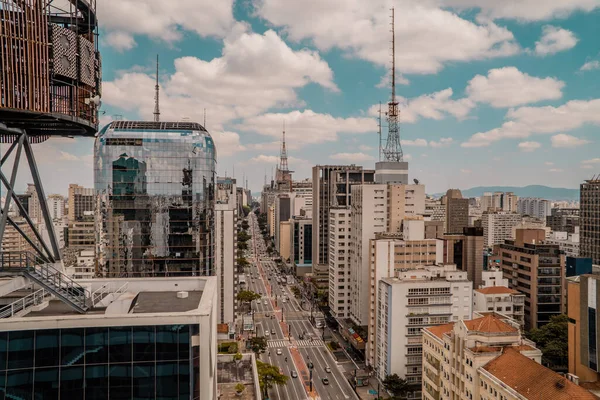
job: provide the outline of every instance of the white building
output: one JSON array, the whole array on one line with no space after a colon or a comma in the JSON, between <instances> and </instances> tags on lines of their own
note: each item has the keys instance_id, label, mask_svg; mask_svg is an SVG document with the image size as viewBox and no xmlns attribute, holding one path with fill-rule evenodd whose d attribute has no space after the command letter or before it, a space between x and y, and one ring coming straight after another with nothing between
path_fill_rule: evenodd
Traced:
<instances>
[{"instance_id":1,"label":"white building","mask_svg":"<svg viewBox=\"0 0 600 400\"><path fill-rule=\"evenodd\" d=\"M425 192L424 185L380 184L352 185L351 223L350 264L351 291L350 316L357 325L368 325L370 305L369 301L370 273L370 255L369 240L374 239L376 234L384 232L399 233L403 232L403 222L406 217L412 217L423 215L425 211Z\"/></svg>"},{"instance_id":2,"label":"white building","mask_svg":"<svg viewBox=\"0 0 600 400\"><path fill-rule=\"evenodd\" d=\"M31 377L36 374L37 378L20 380L19 387L8 388L8 393L37 393L44 398L65 399L104 398L128 398L154 397L217 400L217 286L216 277L155 277L145 278L77 280L90 308L81 314L66 303L40 291L32 300L33 304L15 314L5 315L0 326L4 342L8 347L2 351L23 362L8 363L7 375ZM30 295L32 290L25 290L32 284L24 276L0 282L0 298L4 301L20 302L24 295ZM42 364L49 367L46 374L41 374L38 367ZM35 364L33 354L44 355ZM108 370L112 376L121 376L116 382L109 378Z\"/></svg>"},{"instance_id":3,"label":"white building","mask_svg":"<svg viewBox=\"0 0 600 400\"><path fill-rule=\"evenodd\" d=\"M573 257L579 257L580 240L579 233L579 227L575 227L575 233L561 232L551 232L548 238L546 238L545 243L550 244L554 244L559 245L560 250L564 251L566 256Z\"/></svg>"},{"instance_id":4,"label":"white building","mask_svg":"<svg viewBox=\"0 0 600 400\"><path fill-rule=\"evenodd\" d=\"M491 209L495 209L510 212L517 212L518 205L517 205L519 197L512 192L485 192L480 198L480 203L482 212L485 212Z\"/></svg>"},{"instance_id":5,"label":"white building","mask_svg":"<svg viewBox=\"0 0 600 400\"><path fill-rule=\"evenodd\" d=\"M444 204L442 204L440 200L435 200L428 197L425 201L425 215L430 216L430 221L446 221L446 208Z\"/></svg>"},{"instance_id":6,"label":"white building","mask_svg":"<svg viewBox=\"0 0 600 400\"><path fill-rule=\"evenodd\" d=\"M66 274L75 279L90 279L94 278L95 274L95 250L80 250L77 255L75 264L65 269Z\"/></svg>"},{"instance_id":7,"label":"white building","mask_svg":"<svg viewBox=\"0 0 600 400\"><path fill-rule=\"evenodd\" d=\"M551 202L545 199L539 198L519 198L517 205L517 212L523 215L527 215L536 217L545 220L547 216L551 215Z\"/></svg>"},{"instance_id":8,"label":"white building","mask_svg":"<svg viewBox=\"0 0 600 400\"><path fill-rule=\"evenodd\" d=\"M304 201L305 207L312 209L313 201L313 193L312 182L309 178L301 181L294 181L292 185L293 187L293 191L296 195L297 198L301 198L305 199Z\"/></svg>"},{"instance_id":9,"label":"white building","mask_svg":"<svg viewBox=\"0 0 600 400\"><path fill-rule=\"evenodd\" d=\"M238 211L236 189L236 182L234 178L217 178L217 186L215 208L215 268L218 281L218 302L217 319L218 323L233 325L237 304L236 297L238 290L237 260L236 256L237 246L237 237Z\"/></svg>"},{"instance_id":10,"label":"white building","mask_svg":"<svg viewBox=\"0 0 600 400\"><path fill-rule=\"evenodd\" d=\"M502 270L499 268L492 268L488 266L488 270L482 271L482 285L480 285L480 288L487 287L499 286L503 286L508 287L509 285L509 279L504 278Z\"/></svg>"},{"instance_id":11,"label":"white building","mask_svg":"<svg viewBox=\"0 0 600 400\"><path fill-rule=\"evenodd\" d=\"M472 306L472 282L468 281L466 272L456 270L456 265L448 264L439 266L432 266L400 272L397 278L385 278L380 281L378 295L378 321L376 333L377 337L374 368L379 379L383 380L387 375L397 374L411 384L421 384L423 350L422 339L422 328L471 318Z\"/></svg>"},{"instance_id":12,"label":"white building","mask_svg":"<svg viewBox=\"0 0 600 400\"><path fill-rule=\"evenodd\" d=\"M52 194L48 196L47 202L50 215L51 220L62 220L65 216L65 199L62 195L56 194Z\"/></svg>"},{"instance_id":13,"label":"white building","mask_svg":"<svg viewBox=\"0 0 600 400\"><path fill-rule=\"evenodd\" d=\"M332 208L329 211L329 294L328 299L331 313L333 317L339 320L348 318L349 314L350 288L349 265L350 235L350 229L351 219L349 207Z\"/></svg>"},{"instance_id":14,"label":"white building","mask_svg":"<svg viewBox=\"0 0 600 400\"><path fill-rule=\"evenodd\" d=\"M493 312L505 315L517 321L522 328L524 325L524 310L525 294L519 292L504 286L494 286L476 289L473 291L473 311L482 313Z\"/></svg>"},{"instance_id":15,"label":"white building","mask_svg":"<svg viewBox=\"0 0 600 400\"><path fill-rule=\"evenodd\" d=\"M521 223L522 219L521 214L502 211L485 211L481 218L482 225L484 233L484 246L491 247L496 244L503 244L505 240L513 239L513 227Z\"/></svg>"},{"instance_id":16,"label":"white building","mask_svg":"<svg viewBox=\"0 0 600 400\"><path fill-rule=\"evenodd\" d=\"M30 196L28 202L28 213L30 217L34 223L39 223L43 222L43 219L41 207L38 194L34 184L27 184L27 188L26 193Z\"/></svg>"}]
</instances>

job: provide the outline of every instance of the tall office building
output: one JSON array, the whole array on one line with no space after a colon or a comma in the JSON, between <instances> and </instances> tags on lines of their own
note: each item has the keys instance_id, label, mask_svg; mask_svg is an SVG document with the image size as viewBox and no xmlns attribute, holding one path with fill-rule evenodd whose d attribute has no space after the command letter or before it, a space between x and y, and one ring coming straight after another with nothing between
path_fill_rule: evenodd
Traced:
<instances>
[{"instance_id":1,"label":"tall office building","mask_svg":"<svg viewBox=\"0 0 600 400\"><path fill-rule=\"evenodd\" d=\"M312 265L312 218L296 216L290 220L290 237L291 241L290 250L290 259L298 268L306 268Z\"/></svg>"},{"instance_id":2,"label":"tall office building","mask_svg":"<svg viewBox=\"0 0 600 400\"><path fill-rule=\"evenodd\" d=\"M86 211L85 214L76 220L68 223L67 231L66 246L71 249L76 250L92 250L95 248L96 240L96 227L94 213L90 211Z\"/></svg>"},{"instance_id":3,"label":"tall office building","mask_svg":"<svg viewBox=\"0 0 600 400\"><path fill-rule=\"evenodd\" d=\"M54 220L62 220L64 216L65 208L65 200L63 196L58 194L52 194L48 196L47 201L51 219Z\"/></svg>"},{"instance_id":4,"label":"tall office building","mask_svg":"<svg viewBox=\"0 0 600 400\"><path fill-rule=\"evenodd\" d=\"M96 201L94 188L86 188L76 184L69 184L68 201L68 218L70 222L81 220L86 212L95 211Z\"/></svg>"},{"instance_id":5,"label":"tall office building","mask_svg":"<svg viewBox=\"0 0 600 400\"><path fill-rule=\"evenodd\" d=\"M328 251L329 241L329 208L333 206L349 206L351 203L351 187L358 184L369 183L374 182L375 170L363 170L362 166L350 165L316 165L312 171L312 182L313 186L312 195L313 213L312 211L313 225L313 255L312 257L313 265L327 265L329 261Z\"/></svg>"},{"instance_id":6,"label":"tall office building","mask_svg":"<svg viewBox=\"0 0 600 400\"><path fill-rule=\"evenodd\" d=\"M446 202L446 233L451 234L459 234L463 232L463 228L469 227L469 200L462 197L461 191L457 189L449 189L446 194L445 200Z\"/></svg>"},{"instance_id":7,"label":"tall office building","mask_svg":"<svg viewBox=\"0 0 600 400\"><path fill-rule=\"evenodd\" d=\"M237 265L237 236L238 214L236 187L236 180L229 177L217 178L217 187L215 199L215 268L217 279L217 294L218 302L217 319L219 324L233 324L237 305L236 296L239 289Z\"/></svg>"},{"instance_id":8,"label":"tall office building","mask_svg":"<svg viewBox=\"0 0 600 400\"><path fill-rule=\"evenodd\" d=\"M459 270L466 271L468 275L468 279L474 283L474 288L478 288L482 284L484 239L483 234L483 228L477 227L464 228L462 234L445 234L443 237L444 243L443 262L455 264Z\"/></svg>"},{"instance_id":9,"label":"tall office building","mask_svg":"<svg viewBox=\"0 0 600 400\"><path fill-rule=\"evenodd\" d=\"M536 217L545 220L547 216L551 215L551 202L548 200L540 198L530 198L519 198L517 205L517 212L521 214Z\"/></svg>"},{"instance_id":10,"label":"tall office building","mask_svg":"<svg viewBox=\"0 0 600 400\"><path fill-rule=\"evenodd\" d=\"M504 278L509 279L509 287L526 294L525 311L525 325L526 329L538 328L549 322L551 317L566 312L564 294L565 284L565 256L560 250L558 245L544 243L545 237L545 231L540 229L518 229L515 241L509 240L499 246L499 252Z\"/></svg>"},{"instance_id":11,"label":"tall office building","mask_svg":"<svg viewBox=\"0 0 600 400\"><path fill-rule=\"evenodd\" d=\"M575 233L575 229L579 227L580 209L578 208L552 208L551 215L546 217L546 225L553 231L566 232L571 233Z\"/></svg>"},{"instance_id":12,"label":"tall office building","mask_svg":"<svg viewBox=\"0 0 600 400\"><path fill-rule=\"evenodd\" d=\"M329 212L330 218L329 225L329 292L328 300L332 316L339 320L344 319L349 317L350 294L351 290L350 279L350 234L351 214L350 207L332 207Z\"/></svg>"},{"instance_id":13,"label":"tall office building","mask_svg":"<svg viewBox=\"0 0 600 400\"><path fill-rule=\"evenodd\" d=\"M162 122L114 121L100 131L95 143L95 188L97 195L96 221L97 225L97 251L100 272L105 275L118 276L142 276L182 274L205 275L214 275L214 227L216 150L210 134L200 124L189 122Z\"/></svg>"},{"instance_id":14,"label":"tall office building","mask_svg":"<svg viewBox=\"0 0 600 400\"><path fill-rule=\"evenodd\" d=\"M510 212L492 210L488 210L483 213L481 221L484 237L484 246L491 247L496 244L502 244L506 240L513 239L513 228L522 222L522 218L521 214Z\"/></svg>"},{"instance_id":15,"label":"tall office building","mask_svg":"<svg viewBox=\"0 0 600 400\"><path fill-rule=\"evenodd\" d=\"M493 193L489 192L485 192L480 198L480 204L482 212L492 209L500 210L508 212L517 212L517 205L519 197L512 192L495 192Z\"/></svg>"},{"instance_id":16,"label":"tall office building","mask_svg":"<svg viewBox=\"0 0 600 400\"><path fill-rule=\"evenodd\" d=\"M595 179L587 180L580 185L580 257L591 257L594 264L600 264L600 177Z\"/></svg>"}]
</instances>

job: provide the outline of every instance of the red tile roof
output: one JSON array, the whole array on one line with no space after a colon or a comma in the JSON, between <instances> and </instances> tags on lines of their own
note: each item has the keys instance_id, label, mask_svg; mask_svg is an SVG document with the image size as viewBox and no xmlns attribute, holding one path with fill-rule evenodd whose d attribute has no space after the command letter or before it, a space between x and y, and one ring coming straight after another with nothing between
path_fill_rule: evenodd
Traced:
<instances>
[{"instance_id":1,"label":"red tile roof","mask_svg":"<svg viewBox=\"0 0 600 400\"><path fill-rule=\"evenodd\" d=\"M228 324L217 324L217 333L225 333L225 334L229 332L229 328Z\"/></svg>"},{"instance_id":2,"label":"red tile roof","mask_svg":"<svg viewBox=\"0 0 600 400\"><path fill-rule=\"evenodd\" d=\"M483 317L471 320L463 321L468 330L472 331L492 333L511 332L518 332L517 328L514 327L504 322L495 314L489 314Z\"/></svg>"},{"instance_id":3,"label":"red tile roof","mask_svg":"<svg viewBox=\"0 0 600 400\"><path fill-rule=\"evenodd\" d=\"M484 288L476 289L477 292L484 294L518 294L519 292L515 290L508 288L504 286L491 286L493 287L488 287Z\"/></svg>"},{"instance_id":4,"label":"red tile roof","mask_svg":"<svg viewBox=\"0 0 600 400\"><path fill-rule=\"evenodd\" d=\"M530 359L511 347L507 347L502 355L487 363L483 368L505 384L529 400L598 400L599 398L583 388L571 382L564 377Z\"/></svg>"},{"instance_id":5,"label":"red tile roof","mask_svg":"<svg viewBox=\"0 0 600 400\"><path fill-rule=\"evenodd\" d=\"M448 323L448 324L433 326L425 328L423 328L439 338L442 339L444 334L449 332L453 330L454 323Z\"/></svg>"}]
</instances>

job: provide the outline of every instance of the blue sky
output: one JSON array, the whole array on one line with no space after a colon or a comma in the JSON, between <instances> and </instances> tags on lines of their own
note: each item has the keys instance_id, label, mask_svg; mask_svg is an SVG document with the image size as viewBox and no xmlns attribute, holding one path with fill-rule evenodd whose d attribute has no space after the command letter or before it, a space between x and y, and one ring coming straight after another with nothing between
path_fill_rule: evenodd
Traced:
<instances>
[{"instance_id":1,"label":"blue sky","mask_svg":"<svg viewBox=\"0 0 600 400\"><path fill-rule=\"evenodd\" d=\"M376 108L390 99L389 7L396 9L397 92L401 103L401 137L411 176L424 182L429 193L483 185L514 185L541 184L559 187L577 187L582 180L600 172L599 129L600 119L600 0L488 0L483 10L475 0L436 0L402 1L380 0L177 0L167 1L105 0L99 10L101 29L100 48L103 60L103 124L118 114L126 119L151 119L153 108L154 57L159 53L162 120L192 119L202 123L204 107L207 111L207 127L217 143L219 173L247 177L251 189L257 192L278 159L282 125L285 120L290 167L298 179L309 177L314 164L356 163L373 169L378 153ZM66 193L70 181L92 186L92 140L61 140L40 145L40 160L61 173L45 177L49 192Z\"/></svg>"}]
</instances>

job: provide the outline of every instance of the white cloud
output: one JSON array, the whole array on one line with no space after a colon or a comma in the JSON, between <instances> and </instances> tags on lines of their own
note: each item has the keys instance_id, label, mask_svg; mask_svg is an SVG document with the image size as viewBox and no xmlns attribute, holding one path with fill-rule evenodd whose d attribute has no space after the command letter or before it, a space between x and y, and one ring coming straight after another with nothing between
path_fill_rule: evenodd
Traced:
<instances>
[{"instance_id":1,"label":"white cloud","mask_svg":"<svg viewBox=\"0 0 600 400\"><path fill-rule=\"evenodd\" d=\"M229 156L246 149L240 142L240 138L239 134L235 132L225 131L212 131L211 135L215 142L217 153L217 157L224 156Z\"/></svg>"},{"instance_id":2,"label":"white cloud","mask_svg":"<svg viewBox=\"0 0 600 400\"><path fill-rule=\"evenodd\" d=\"M337 118L327 114L316 113L312 110L296 111L286 113L269 113L248 118L238 125L239 129L256 132L261 135L277 138L281 137L281 121L286 120L286 141L299 146L317 143L333 142L338 140L338 135L347 133L351 134L376 132L376 122L370 118Z\"/></svg>"},{"instance_id":3,"label":"white cloud","mask_svg":"<svg viewBox=\"0 0 600 400\"><path fill-rule=\"evenodd\" d=\"M582 167L580 168L585 169L594 169L594 166L593 165L585 164L580 166Z\"/></svg>"},{"instance_id":4,"label":"white cloud","mask_svg":"<svg viewBox=\"0 0 600 400\"><path fill-rule=\"evenodd\" d=\"M588 71L593 70L600 69L600 61L594 60L593 61L589 61L583 64L581 68L580 67L580 71Z\"/></svg>"},{"instance_id":5,"label":"white cloud","mask_svg":"<svg viewBox=\"0 0 600 400\"><path fill-rule=\"evenodd\" d=\"M460 172L466 174L470 174L472 171L469 169L460 169Z\"/></svg>"},{"instance_id":6,"label":"white cloud","mask_svg":"<svg viewBox=\"0 0 600 400\"><path fill-rule=\"evenodd\" d=\"M438 142L432 141L429 142L429 145L434 148L445 147L446 147L452 144L453 143L453 139L451 138L440 138L440 140Z\"/></svg>"},{"instance_id":7,"label":"white cloud","mask_svg":"<svg viewBox=\"0 0 600 400\"><path fill-rule=\"evenodd\" d=\"M116 50L116 51L121 52L125 50L129 50L136 46L136 42L131 34L124 32L116 31L118 32L110 32L102 39L108 46Z\"/></svg>"},{"instance_id":8,"label":"white cloud","mask_svg":"<svg viewBox=\"0 0 600 400\"><path fill-rule=\"evenodd\" d=\"M422 95L415 98L409 99L401 97L398 98L400 110L400 119L401 123L415 123L421 118L441 120L451 115L458 119L464 119L475 105L475 103L467 98L455 100L451 99L453 92L452 88L448 88L443 90L429 94ZM368 115L378 116L379 104L370 107L368 111Z\"/></svg>"},{"instance_id":9,"label":"white cloud","mask_svg":"<svg viewBox=\"0 0 600 400\"><path fill-rule=\"evenodd\" d=\"M361 145L357 148L360 150L364 152L370 151L374 149L372 148L374 147L365 145Z\"/></svg>"},{"instance_id":10,"label":"white cloud","mask_svg":"<svg viewBox=\"0 0 600 400\"><path fill-rule=\"evenodd\" d=\"M447 62L461 62L513 55L520 50L511 31L490 21L479 24L464 19L454 12L440 7L432 1L401 1L396 4L396 59L398 71L403 74L427 74L439 72ZM254 0L257 14L275 26L284 28L290 39L299 42L308 38L321 50L327 51L332 48L341 48L346 54L387 67L390 60L388 40L390 17L388 0L312 0L302 1Z\"/></svg>"},{"instance_id":11,"label":"white cloud","mask_svg":"<svg viewBox=\"0 0 600 400\"><path fill-rule=\"evenodd\" d=\"M558 173L560 172L563 172L563 169L557 168L552 168L547 171L551 172Z\"/></svg>"},{"instance_id":12,"label":"white cloud","mask_svg":"<svg viewBox=\"0 0 600 400\"><path fill-rule=\"evenodd\" d=\"M401 145L403 146L427 147L428 143L425 139L416 139L414 140L401 140Z\"/></svg>"},{"instance_id":13,"label":"white cloud","mask_svg":"<svg viewBox=\"0 0 600 400\"><path fill-rule=\"evenodd\" d=\"M532 152L541 147L541 143L530 141L526 141L528 142L523 142L519 143L518 147L521 151L528 152Z\"/></svg>"},{"instance_id":14,"label":"white cloud","mask_svg":"<svg viewBox=\"0 0 600 400\"><path fill-rule=\"evenodd\" d=\"M572 100L558 107L549 106L539 107L523 107L509 110L506 116L508 120L501 127L485 132L480 132L473 135L468 141L461 144L462 147L483 147L488 146L493 142L509 138L526 138L533 134L551 134L573 130L587 124L600 125L600 98L590 100Z\"/></svg>"},{"instance_id":15,"label":"white cloud","mask_svg":"<svg viewBox=\"0 0 600 400\"><path fill-rule=\"evenodd\" d=\"M554 164L554 162L545 162L544 164L547 166L553 166Z\"/></svg>"},{"instance_id":16,"label":"white cloud","mask_svg":"<svg viewBox=\"0 0 600 400\"><path fill-rule=\"evenodd\" d=\"M110 33L121 35L146 35L150 37L167 41L176 41L183 37L183 30L191 31L203 37L225 37L231 30L235 22L232 12L233 0L220 0L216 2L209 0L181 0L173 1L151 0L104 0L98 8L99 19L102 23L103 28Z\"/></svg>"},{"instance_id":17,"label":"white cloud","mask_svg":"<svg viewBox=\"0 0 600 400\"><path fill-rule=\"evenodd\" d=\"M498 108L509 107L546 100L553 100L561 98L562 94L561 91L565 84L561 81L551 77L543 78L533 77L520 71L514 67L504 67L489 70L487 76L477 75L469 81L466 91L470 99L479 102L488 103L494 107Z\"/></svg>"},{"instance_id":18,"label":"white cloud","mask_svg":"<svg viewBox=\"0 0 600 400\"><path fill-rule=\"evenodd\" d=\"M595 159L591 159L582 161L582 164L590 165L593 164L600 164L600 158L593 158Z\"/></svg>"},{"instance_id":19,"label":"white cloud","mask_svg":"<svg viewBox=\"0 0 600 400\"><path fill-rule=\"evenodd\" d=\"M411 158L413 158L411 154L403 154L403 161L409 161L413 159Z\"/></svg>"},{"instance_id":20,"label":"white cloud","mask_svg":"<svg viewBox=\"0 0 600 400\"><path fill-rule=\"evenodd\" d=\"M589 12L600 6L597 0L554 0L550 1L544 0L510 0L492 1L470 0L439 0L440 3L446 6L468 8L480 8L484 17L495 19L514 19L526 21L533 21L546 20L554 18L563 18L576 11L584 11Z\"/></svg>"},{"instance_id":21,"label":"white cloud","mask_svg":"<svg viewBox=\"0 0 600 400\"><path fill-rule=\"evenodd\" d=\"M225 39L221 57L206 61L193 57L184 57L174 60L175 72L161 80L161 118L165 120L179 120L185 116L193 120L200 120L203 107L207 109L209 130L222 129L224 123L234 119L257 115L271 108L301 106L302 102L297 97L296 90L312 82L333 91L339 90L333 81L333 72L317 53L309 50L294 51L273 31L269 30L262 35L244 32L233 33ZM138 71L127 71L112 81L103 82L103 102L108 105L118 107L126 111L137 111L141 118L152 118L154 77ZM281 126L280 120L276 126Z\"/></svg>"},{"instance_id":22,"label":"white cloud","mask_svg":"<svg viewBox=\"0 0 600 400\"><path fill-rule=\"evenodd\" d=\"M250 158L247 163L271 164L274 165L279 163L281 157L273 155L261 155L263 154ZM292 157L288 157L288 162L291 164L303 164L308 161L298 158Z\"/></svg>"},{"instance_id":23,"label":"white cloud","mask_svg":"<svg viewBox=\"0 0 600 400\"><path fill-rule=\"evenodd\" d=\"M590 143L590 141L565 134L554 135L551 139L552 147L559 148L572 148L581 146Z\"/></svg>"},{"instance_id":24,"label":"white cloud","mask_svg":"<svg viewBox=\"0 0 600 400\"><path fill-rule=\"evenodd\" d=\"M375 159L373 157L367 154L358 152L360 153L338 153L330 155L330 159L338 161L357 162L361 162L368 161Z\"/></svg>"},{"instance_id":25,"label":"white cloud","mask_svg":"<svg viewBox=\"0 0 600 400\"><path fill-rule=\"evenodd\" d=\"M562 28L549 25L543 27L541 39L535 43L535 53L538 55L543 56L552 54L573 48L577 44L578 40L573 32Z\"/></svg>"}]
</instances>

